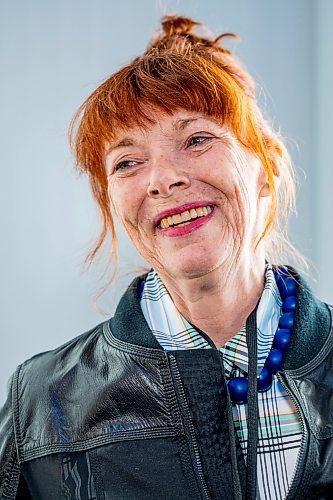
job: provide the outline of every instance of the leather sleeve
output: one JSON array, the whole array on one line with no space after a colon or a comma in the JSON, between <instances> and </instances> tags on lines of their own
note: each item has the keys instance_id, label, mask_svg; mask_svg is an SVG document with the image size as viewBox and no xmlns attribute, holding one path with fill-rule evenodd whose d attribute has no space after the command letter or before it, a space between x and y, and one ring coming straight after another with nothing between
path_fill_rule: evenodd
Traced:
<instances>
[{"instance_id":1,"label":"leather sleeve","mask_svg":"<svg viewBox=\"0 0 333 500\"><path fill-rule=\"evenodd\" d=\"M9 388L7 400L0 411L0 500L26 499L30 496L23 496L27 491L24 485L24 480L21 474L17 453L14 430L12 395L13 391L13 386L15 378L15 373L9 381Z\"/></svg>"}]
</instances>

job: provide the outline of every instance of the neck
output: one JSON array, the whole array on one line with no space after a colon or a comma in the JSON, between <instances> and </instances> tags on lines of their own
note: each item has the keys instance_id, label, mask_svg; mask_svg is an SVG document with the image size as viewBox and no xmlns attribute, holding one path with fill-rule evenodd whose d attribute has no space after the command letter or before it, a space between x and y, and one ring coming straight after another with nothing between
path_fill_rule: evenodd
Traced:
<instances>
[{"instance_id":1,"label":"neck","mask_svg":"<svg viewBox=\"0 0 333 500\"><path fill-rule=\"evenodd\" d=\"M189 279L183 277L174 279L159 273L179 312L191 323L207 334L218 349L230 339L244 326L247 318L255 307L262 294L264 287L265 261L263 254L250 260L247 258L232 264L225 264L203 276Z\"/></svg>"}]
</instances>

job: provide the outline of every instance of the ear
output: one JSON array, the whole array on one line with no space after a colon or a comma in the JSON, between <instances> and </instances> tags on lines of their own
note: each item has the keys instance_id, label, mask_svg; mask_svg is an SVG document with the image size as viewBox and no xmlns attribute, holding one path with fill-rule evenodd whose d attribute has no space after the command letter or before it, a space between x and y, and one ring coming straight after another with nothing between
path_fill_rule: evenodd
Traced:
<instances>
[{"instance_id":1,"label":"ear","mask_svg":"<svg viewBox=\"0 0 333 500\"><path fill-rule=\"evenodd\" d=\"M263 166L261 166L261 168L259 178L259 197L267 197L271 195L271 188L268 181L268 177L266 172ZM274 182L276 189L278 189L280 182L280 177L278 168L274 164L273 167Z\"/></svg>"},{"instance_id":2,"label":"ear","mask_svg":"<svg viewBox=\"0 0 333 500\"><path fill-rule=\"evenodd\" d=\"M271 192L270 187L268 182L267 180L261 188L260 187L259 198L263 197L267 197L270 196Z\"/></svg>"}]
</instances>

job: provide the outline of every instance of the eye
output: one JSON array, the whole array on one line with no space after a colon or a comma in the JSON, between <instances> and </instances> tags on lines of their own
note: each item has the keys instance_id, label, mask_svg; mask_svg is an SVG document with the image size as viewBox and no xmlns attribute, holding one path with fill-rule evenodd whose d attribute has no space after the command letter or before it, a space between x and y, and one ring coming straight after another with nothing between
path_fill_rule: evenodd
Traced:
<instances>
[{"instance_id":1,"label":"eye","mask_svg":"<svg viewBox=\"0 0 333 500\"><path fill-rule=\"evenodd\" d=\"M115 170L116 171L122 170L126 170L132 168L138 164L139 163L133 160L124 160L119 162L115 165L114 171Z\"/></svg>"},{"instance_id":2,"label":"eye","mask_svg":"<svg viewBox=\"0 0 333 500\"><path fill-rule=\"evenodd\" d=\"M188 141L187 142L187 146L189 147L194 146L198 146L202 145L210 140L211 140L214 138L210 136L202 136L196 135L191 137L190 137Z\"/></svg>"}]
</instances>

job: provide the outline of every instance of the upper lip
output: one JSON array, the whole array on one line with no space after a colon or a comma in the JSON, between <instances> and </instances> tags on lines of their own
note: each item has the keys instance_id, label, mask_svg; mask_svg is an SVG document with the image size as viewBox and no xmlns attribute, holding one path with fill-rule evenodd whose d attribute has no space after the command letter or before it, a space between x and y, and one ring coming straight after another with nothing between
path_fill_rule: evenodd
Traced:
<instances>
[{"instance_id":1,"label":"upper lip","mask_svg":"<svg viewBox=\"0 0 333 500\"><path fill-rule=\"evenodd\" d=\"M214 203L210 201L194 201L196 202L187 203L161 212L154 217L154 222L155 226L157 226L163 218L169 217L173 215L181 213L191 209L211 205L209 206L214 206Z\"/></svg>"}]
</instances>

